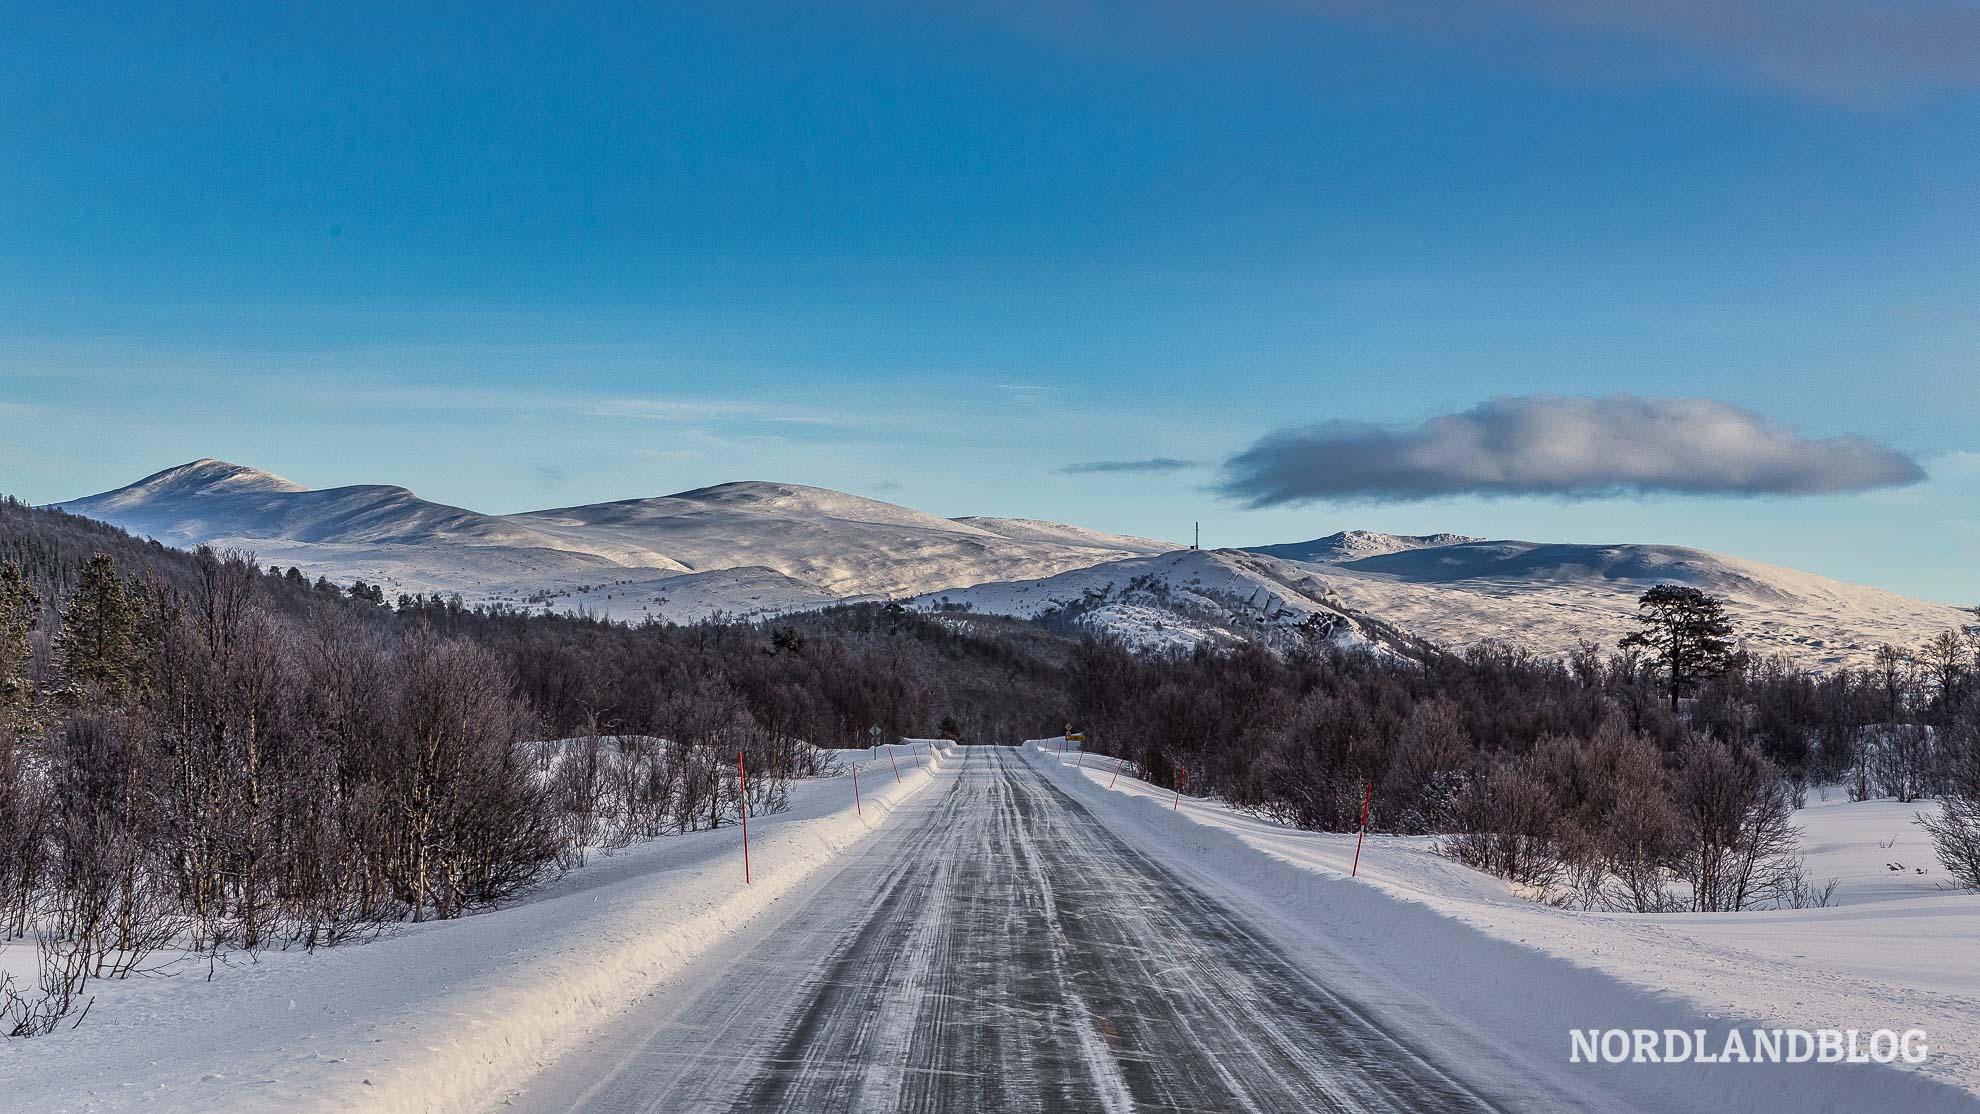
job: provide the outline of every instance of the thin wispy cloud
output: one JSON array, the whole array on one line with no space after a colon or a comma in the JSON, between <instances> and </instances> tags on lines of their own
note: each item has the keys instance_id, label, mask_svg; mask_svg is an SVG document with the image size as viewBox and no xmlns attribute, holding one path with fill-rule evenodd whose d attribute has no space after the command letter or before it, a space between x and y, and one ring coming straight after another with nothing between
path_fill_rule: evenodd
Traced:
<instances>
[{"instance_id":1,"label":"thin wispy cloud","mask_svg":"<svg viewBox=\"0 0 1980 1114\"><path fill-rule=\"evenodd\" d=\"M1003 393L1010 402L1029 405L1045 402L1052 396L1056 388L1046 385L1015 383L1001 383L993 385L993 389Z\"/></svg>"},{"instance_id":2,"label":"thin wispy cloud","mask_svg":"<svg viewBox=\"0 0 1980 1114\"><path fill-rule=\"evenodd\" d=\"M727 418L751 419L760 421L811 424L835 424L831 418L793 414L763 404L743 400L612 398L571 403L570 407L590 416L661 421L697 421Z\"/></svg>"},{"instance_id":3,"label":"thin wispy cloud","mask_svg":"<svg viewBox=\"0 0 1980 1114\"><path fill-rule=\"evenodd\" d=\"M1338 420L1272 432L1224 463L1219 490L1253 508L1316 501L1408 501L1465 495L1588 498L1627 494L1792 495L1862 491L1918 483L1926 474L1912 458L1857 435L1813 439L1737 406L1702 398L1651 399L1618 394L1600 397L1525 396L1492 399L1462 413L1440 416L1408 428Z\"/></svg>"},{"instance_id":4,"label":"thin wispy cloud","mask_svg":"<svg viewBox=\"0 0 1980 1114\"><path fill-rule=\"evenodd\" d=\"M785 406L745 399L606 397L498 389L465 388L446 386L411 386L397 389L391 397L394 405L435 409L479 409L505 411L557 412L592 418L675 424L716 423L754 423L842 428L853 423L838 415L794 412Z\"/></svg>"},{"instance_id":5,"label":"thin wispy cloud","mask_svg":"<svg viewBox=\"0 0 1980 1114\"><path fill-rule=\"evenodd\" d=\"M1219 6L1169 2L1153 4L1133 28L1121 28L1102 5L1020 6L1003 18L1022 19L1036 34L1090 40L1103 35L1115 47L1166 54L1227 52L1248 37L1282 36L1289 21L1334 21L1468 48L1483 60L1586 83L1649 82L1730 82L1778 90L1804 99L1852 105L1878 104L1943 91L1980 89L1980 7L1969 0L1570 0L1262 0Z\"/></svg>"},{"instance_id":6,"label":"thin wispy cloud","mask_svg":"<svg viewBox=\"0 0 1980 1114\"><path fill-rule=\"evenodd\" d=\"M1200 466L1201 462L1190 460L1166 457L1154 457L1135 460L1103 460L1073 463L1057 470L1063 474L1164 473L1180 471Z\"/></svg>"},{"instance_id":7,"label":"thin wispy cloud","mask_svg":"<svg viewBox=\"0 0 1980 1114\"><path fill-rule=\"evenodd\" d=\"M1980 451L1962 450L1953 450L1941 454L1933 459L1931 471L1936 478L1980 478Z\"/></svg>"},{"instance_id":8,"label":"thin wispy cloud","mask_svg":"<svg viewBox=\"0 0 1980 1114\"><path fill-rule=\"evenodd\" d=\"M1698 65L1814 98L1850 101L1877 100L1941 89L1980 89L1980 7L1966 0L1887 0L1869 4L1854 0L1668 0L1659 4L1627 0L1500 0L1502 7L1538 21L1596 35L1628 37L1669 45L1693 55Z\"/></svg>"},{"instance_id":9,"label":"thin wispy cloud","mask_svg":"<svg viewBox=\"0 0 1980 1114\"><path fill-rule=\"evenodd\" d=\"M698 451L684 448L658 449L643 447L635 447L627 450L627 455L634 459L644 461L674 461L690 459L700 455Z\"/></svg>"}]
</instances>

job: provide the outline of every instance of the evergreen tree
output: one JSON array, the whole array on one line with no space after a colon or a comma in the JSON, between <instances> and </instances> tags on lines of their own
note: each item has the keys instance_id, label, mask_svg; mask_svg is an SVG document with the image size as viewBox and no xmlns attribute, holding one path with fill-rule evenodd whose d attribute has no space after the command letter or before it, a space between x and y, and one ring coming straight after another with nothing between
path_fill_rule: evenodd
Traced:
<instances>
[{"instance_id":1,"label":"evergreen tree","mask_svg":"<svg viewBox=\"0 0 1980 1114\"><path fill-rule=\"evenodd\" d=\"M113 559L100 553L89 560L79 585L67 600L56 642L56 660L69 686L71 698L78 698L85 689L94 689L116 701L128 696L137 656L139 609L123 581L118 577Z\"/></svg>"},{"instance_id":2,"label":"evergreen tree","mask_svg":"<svg viewBox=\"0 0 1980 1114\"><path fill-rule=\"evenodd\" d=\"M1735 661L1730 626L1723 601L1691 586L1664 584L1652 587L1639 598L1639 612L1634 618L1641 628L1620 641L1622 649L1643 647L1656 657L1666 679L1669 697L1674 711L1682 695L1696 687L1700 681L1725 674Z\"/></svg>"},{"instance_id":3,"label":"evergreen tree","mask_svg":"<svg viewBox=\"0 0 1980 1114\"><path fill-rule=\"evenodd\" d=\"M25 726L34 704L34 694L30 674L30 650L28 636L39 624L41 597L27 581L19 565L9 561L0 566L0 726Z\"/></svg>"}]
</instances>

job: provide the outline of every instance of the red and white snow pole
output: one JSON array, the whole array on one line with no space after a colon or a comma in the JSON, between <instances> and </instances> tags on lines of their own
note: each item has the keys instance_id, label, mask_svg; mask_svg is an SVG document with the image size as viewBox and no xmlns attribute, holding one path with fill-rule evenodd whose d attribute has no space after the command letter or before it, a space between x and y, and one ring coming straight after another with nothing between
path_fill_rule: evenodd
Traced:
<instances>
[{"instance_id":1,"label":"red and white snow pole","mask_svg":"<svg viewBox=\"0 0 1980 1114\"><path fill-rule=\"evenodd\" d=\"M1360 829L1358 833L1356 850L1351 870L1351 877L1358 876L1358 861L1365 833L1370 804L1372 800L1372 780L1367 785L1360 821Z\"/></svg>"},{"instance_id":2,"label":"red and white snow pole","mask_svg":"<svg viewBox=\"0 0 1980 1114\"><path fill-rule=\"evenodd\" d=\"M858 780L858 763L856 757L852 761L852 773L855 792L856 814L863 818L863 808L861 801Z\"/></svg>"},{"instance_id":3,"label":"red and white snow pole","mask_svg":"<svg viewBox=\"0 0 1980 1114\"><path fill-rule=\"evenodd\" d=\"M1175 787L1175 797L1172 803L1172 810L1179 810L1179 806L1180 788L1186 773L1186 767L1179 764Z\"/></svg>"},{"instance_id":4,"label":"red and white snow pole","mask_svg":"<svg viewBox=\"0 0 1980 1114\"><path fill-rule=\"evenodd\" d=\"M743 854L745 869L745 883L750 885L750 872L747 823L748 815L747 783L743 752L739 749L738 758L738 766L741 795L741 819L743 839Z\"/></svg>"},{"instance_id":5,"label":"red and white snow pole","mask_svg":"<svg viewBox=\"0 0 1980 1114\"><path fill-rule=\"evenodd\" d=\"M899 777L897 760L892 749L892 744L888 744L888 752L894 775L898 783L900 779Z\"/></svg>"},{"instance_id":6,"label":"red and white snow pole","mask_svg":"<svg viewBox=\"0 0 1980 1114\"><path fill-rule=\"evenodd\" d=\"M1117 766L1110 780L1109 787L1110 791L1114 787L1125 761L1125 754L1117 762Z\"/></svg>"}]
</instances>

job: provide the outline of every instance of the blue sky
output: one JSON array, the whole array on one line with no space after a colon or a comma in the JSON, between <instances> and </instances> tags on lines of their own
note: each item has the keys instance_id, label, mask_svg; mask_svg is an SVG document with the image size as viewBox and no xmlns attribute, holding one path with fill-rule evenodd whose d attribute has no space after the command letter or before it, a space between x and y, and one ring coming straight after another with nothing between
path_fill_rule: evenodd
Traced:
<instances>
[{"instance_id":1,"label":"blue sky","mask_svg":"<svg viewBox=\"0 0 1980 1114\"><path fill-rule=\"evenodd\" d=\"M655 494L744 477L822 484L949 514L1025 515L1181 540L1200 518L1207 545L1279 542L1344 528L1691 544L1959 603L1980 595L1980 78L1971 6L1734 0L1718 5L1364 3L1282 2L1229 5L898 4L586 6L585 11L263 7L75 12L0 4L0 487L38 502L89 494L202 455L257 465L311 485L400 482L429 498L496 512ZM1328 499L1253 508L1219 488L1221 464L1273 432L1330 421L1409 426L1510 395L1710 398L1816 440L1855 434L1919 462L1927 479L1845 495L1483 494ZM1196 461L1163 471L1062 471L1086 461Z\"/></svg>"}]
</instances>

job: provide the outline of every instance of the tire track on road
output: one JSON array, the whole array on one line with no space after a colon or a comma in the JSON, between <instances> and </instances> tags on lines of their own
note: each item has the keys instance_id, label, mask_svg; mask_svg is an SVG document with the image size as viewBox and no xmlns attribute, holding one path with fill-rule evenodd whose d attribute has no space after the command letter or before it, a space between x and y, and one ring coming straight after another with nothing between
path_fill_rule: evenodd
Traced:
<instances>
[{"instance_id":1,"label":"tire track on road","mask_svg":"<svg viewBox=\"0 0 1980 1114\"><path fill-rule=\"evenodd\" d=\"M566 1057L512 1105L525 1109L643 1114L660 1111L933 1112L1313 1111L1471 1114L1498 1108L1296 964L1264 932L1125 841L1012 751L966 747L948 791L877 834L870 846L742 951L718 981L677 1002L658 993L651 1016L628 1020L619 1037Z\"/></svg>"}]
</instances>

